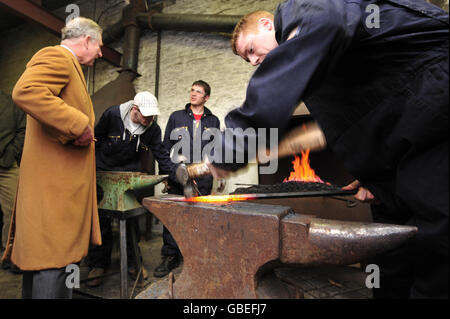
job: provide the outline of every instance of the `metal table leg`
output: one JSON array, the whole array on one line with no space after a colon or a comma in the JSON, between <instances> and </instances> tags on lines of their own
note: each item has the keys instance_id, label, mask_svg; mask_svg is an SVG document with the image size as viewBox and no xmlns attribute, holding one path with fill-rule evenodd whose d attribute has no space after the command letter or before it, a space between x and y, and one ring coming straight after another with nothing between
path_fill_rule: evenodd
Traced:
<instances>
[{"instance_id":1,"label":"metal table leg","mask_svg":"<svg viewBox=\"0 0 450 319\"><path fill-rule=\"evenodd\" d=\"M120 273L121 291L120 293L121 299L126 299L128 298L127 285L127 259L126 236L126 219L119 219L120 227Z\"/></svg>"},{"instance_id":2,"label":"metal table leg","mask_svg":"<svg viewBox=\"0 0 450 319\"><path fill-rule=\"evenodd\" d=\"M137 275L129 298L131 299L133 297L134 291L138 282L142 282L144 279L143 280L142 267L142 259L141 261L142 256L137 242L137 236L135 230L135 225L132 223L135 221L131 221L131 229L130 227L131 234L132 248L133 256L135 260L136 266Z\"/></svg>"}]
</instances>

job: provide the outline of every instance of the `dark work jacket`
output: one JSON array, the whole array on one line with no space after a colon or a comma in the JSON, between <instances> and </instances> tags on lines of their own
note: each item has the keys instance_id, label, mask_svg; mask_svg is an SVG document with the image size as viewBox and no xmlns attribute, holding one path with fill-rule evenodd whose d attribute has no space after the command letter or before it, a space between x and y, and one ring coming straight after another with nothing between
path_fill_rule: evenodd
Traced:
<instances>
[{"instance_id":1,"label":"dark work jacket","mask_svg":"<svg viewBox=\"0 0 450 319\"><path fill-rule=\"evenodd\" d=\"M177 154L173 154L172 147L184 138L189 138L189 143L190 147L189 154L189 158L187 158L186 163L202 162L201 154L194 154L194 124L195 120L189 104L187 104L184 109L173 112L169 117L165 131L164 139L164 143L167 149L171 150L171 156L174 160ZM220 120L205 106L199 127L199 133L203 134L206 131L212 128L220 129ZM210 176L196 179L197 184L201 195L210 195L213 183L213 178ZM178 185L174 185L170 184L171 188L171 193L178 194L183 194L182 188ZM200 150L201 150L213 139L204 139L206 140L201 139ZM176 135L176 139L172 140L170 138L171 133Z\"/></svg>"},{"instance_id":2,"label":"dark work jacket","mask_svg":"<svg viewBox=\"0 0 450 319\"><path fill-rule=\"evenodd\" d=\"M11 168L15 162L19 165L21 158L24 142L26 123L26 114L15 105L10 95L8 95L0 91L0 168Z\"/></svg>"},{"instance_id":3,"label":"dark work jacket","mask_svg":"<svg viewBox=\"0 0 450 319\"><path fill-rule=\"evenodd\" d=\"M419 178L416 187L406 183L411 172L406 173L407 164L423 152L439 144L448 149L448 116L449 18L448 13L433 5L419 0L289 0L280 4L275 13L275 24L276 36L279 46L268 54L253 75L248 86L245 101L241 107L230 112L225 119L226 126L233 128L278 128L282 137L296 106L303 100L314 118L323 130L329 146L340 158L348 171L385 203L399 205L400 201L411 210L416 199L412 194L424 186ZM424 201L414 209L442 210L435 215L442 215L444 222L440 225L447 238L435 245L448 247L448 155L444 154L440 163L436 174L445 178L431 191L436 198L435 208L430 208ZM380 28L371 28L373 10L369 4L375 4L379 8ZM294 38L286 40L296 26L300 29Z\"/></svg>"},{"instance_id":4,"label":"dark work jacket","mask_svg":"<svg viewBox=\"0 0 450 319\"><path fill-rule=\"evenodd\" d=\"M127 129L125 133L125 139L123 139L124 131L124 127L120 112L119 106L112 106L103 113L99 121L95 127L96 147L96 162L97 170L110 171L142 171L140 153L149 149L159 164L160 174L169 174L174 172L175 166L170 160L169 153L162 142L161 137L161 130L158 124L154 121L151 125L139 138L140 144L137 151L136 148L138 140L137 135L131 135Z\"/></svg>"}]
</instances>

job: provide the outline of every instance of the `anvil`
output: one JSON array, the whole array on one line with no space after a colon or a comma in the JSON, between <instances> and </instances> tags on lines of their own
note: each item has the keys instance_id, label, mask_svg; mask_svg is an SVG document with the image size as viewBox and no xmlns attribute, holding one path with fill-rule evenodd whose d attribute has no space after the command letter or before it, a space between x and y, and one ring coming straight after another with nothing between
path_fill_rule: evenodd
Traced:
<instances>
[{"instance_id":1,"label":"anvil","mask_svg":"<svg viewBox=\"0 0 450 319\"><path fill-rule=\"evenodd\" d=\"M410 238L418 231L416 227L372 223L331 220L296 213L290 207L249 202L209 203L196 203L167 200L167 196L145 197L143 203L165 226L169 230L179 247L184 259L182 272L173 285L169 295L175 298L256 298L263 297L258 290L258 283L264 273L280 265L297 267L325 265L345 265L352 264L394 248Z\"/></svg>"},{"instance_id":2,"label":"anvil","mask_svg":"<svg viewBox=\"0 0 450 319\"><path fill-rule=\"evenodd\" d=\"M103 197L98 206L100 216L105 216L119 219L120 243L120 272L121 290L120 294L122 299L128 298L127 283L127 261L126 238L126 225L127 219L144 214L145 210L139 209L142 205L137 199L137 193L142 197L151 195L154 186L167 178L167 175L150 175L139 172L101 171L97 171L97 184L101 186L103 191ZM132 246L138 269L141 269L141 263L136 243L135 233L132 230L131 235L133 239ZM140 272L136 280L139 280Z\"/></svg>"},{"instance_id":3,"label":"anvil","mask_svg":"<svg viewBox=\"0 0 450 319\"><path fill-rule=\"evenodd\" d=\"M101 171L97 171L97 183L102 187L104 194L103 198L99 204L99 209L125 211L137 208L143 205L136 200L136 192L144 190L150 187L150 190L155 185L168 178L168 175L149 175L144 173L138 172Z\"/></svg>"}]
</instances>

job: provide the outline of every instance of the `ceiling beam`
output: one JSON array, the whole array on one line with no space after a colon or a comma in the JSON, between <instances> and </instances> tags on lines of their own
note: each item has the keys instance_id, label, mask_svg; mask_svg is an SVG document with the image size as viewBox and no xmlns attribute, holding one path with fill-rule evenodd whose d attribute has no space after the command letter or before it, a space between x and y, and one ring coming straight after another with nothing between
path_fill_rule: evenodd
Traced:
<instances>
[{"instance_id":1,"label":"ceiling beam","mask_svg":"<svg viewBox=\"0 0 450 319\"><path fill-rule=\"evenodd\" d=\"M61 34L61 29L65 26L65 21L61 19L48 10L33 2L25 0L0 0L0 5L2 5L10 12L28 21L39 24L54 34L60 36ZM121 66L121 54L115 50L103 45L102 50L103 59L116 66Z\"/></svg>"}]
</instances>

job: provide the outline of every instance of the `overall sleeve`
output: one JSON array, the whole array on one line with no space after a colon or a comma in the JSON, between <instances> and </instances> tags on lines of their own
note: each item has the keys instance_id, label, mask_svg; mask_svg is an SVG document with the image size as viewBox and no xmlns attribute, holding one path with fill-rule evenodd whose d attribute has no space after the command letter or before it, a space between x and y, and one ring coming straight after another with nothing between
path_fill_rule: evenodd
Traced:
<instances>
[{"instance_id":1,"label":"overall sleeve","mask_svg":"<svg viewBox=\"0 0 450 319\"><path fill-rule=\"evenodd\" d=\"M276 16L279 22L277 26L283 29L277 30L277 39L280 43L278 47L271 51L257 69L250 80L243 105L227 114L225 122L227 128L267 128L279 128L279 138L284 134L294 109L319 83L334 66L350 44L358 17L359 6L355 4L353 10L356 16L352 18L351 24L347 19L346 5L344 1L313 0L303 1L298 0L285 2L279 7ZM224 138L224 152L234 152L234 146L226 143ZM290 40L286 40L291 31L299 27L297 35Z\"/></svg>"},{"instance_id":2,"label":"overall sleeve","mask_svg":"<svg viewBox=\"0 0 450 319\"><path fill-rule=\"evenodd\" d=\"M102 140L106 138L108 134L108 130L110 121L110 112L108 108L101 116L96 126L95 127L95 137L98 141Z\"/></svg>"},{"instance_id":3,"label":"overall sleeve","mask_svg":"<svg viewBox=\"0 0 450 319\"><path fill-rule=\"evenodd\" d=\"M26 125L26 114L18 108L15 108L16 131L16 132L15 136L13 140L13 145L15 156L17 163L20 163L23 148L24 142L25 133Z\"/></svg>"},{"instance_id":4,"label":"overall sleeve","mask_svg":"<svg viewBox=\"0 0 450 319\"><path fill-rule=\"evenodd\" d=\"M83 133L89 122L89 118L80 111L68 104L59 96L70 80L70 63L73 63L59 52L51 48L46 48L37 53L28 64L26 69L14 87L12 96L16 105L39 122L55 130L56 138L63 144L75 139Z\"/></svg>"},{"instance_id":5,"label":"overall sleeve","mask_svg":"<svg viewBox=\"0 0 450 319\"><path fill-rule=\"evenodd\" d=\"M170 139L170 134L174 127L174 119L173 114L171 114L168 120L165 130L165 132L163 141L164 145L170 154L170 151L172 147L172 142Z\"/></svg>"},{"instance_id":6,"label":"overall sleeve","mask_svg":"<svg viewBox=\"0 0 450 319\"><path fill-rule=\"evenodd\" d=\"M150 141L150 149L153 155L158 162L160 172L165 174L170 173L175 170L175 166L172 162L169 156L169 152L161 140L161 131L160 126L156 125Z\"/></svg>"},{"instance_id":7,"label":"overall sleeve","mask_svg":"<svg viewBox=\"0 0 450 319\"><path fill-rule=\"evenodd\" d=\"M216 122L214 126L215 128L220 129L220 121L216 116Z\"/></svg>"}]
</instances>

